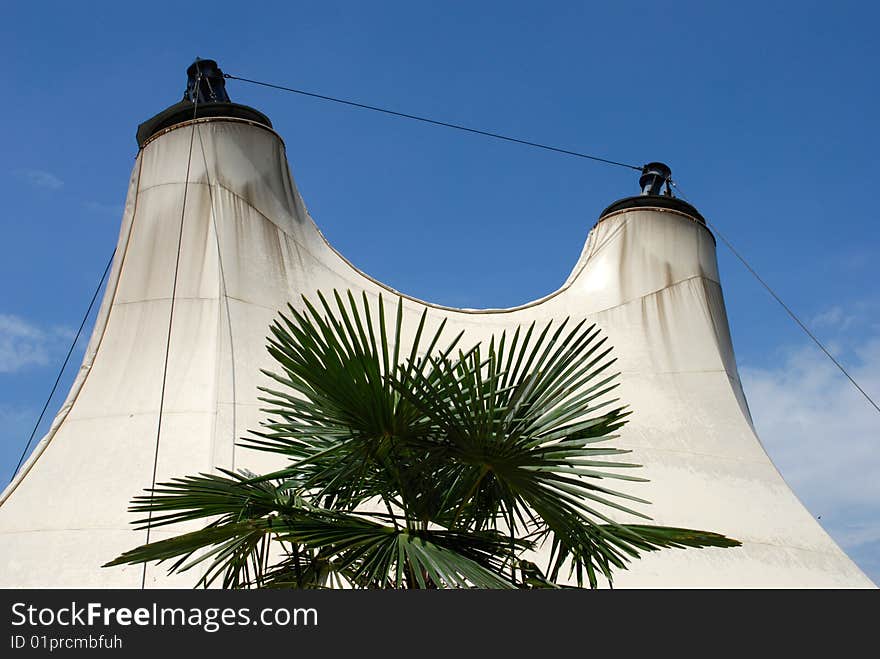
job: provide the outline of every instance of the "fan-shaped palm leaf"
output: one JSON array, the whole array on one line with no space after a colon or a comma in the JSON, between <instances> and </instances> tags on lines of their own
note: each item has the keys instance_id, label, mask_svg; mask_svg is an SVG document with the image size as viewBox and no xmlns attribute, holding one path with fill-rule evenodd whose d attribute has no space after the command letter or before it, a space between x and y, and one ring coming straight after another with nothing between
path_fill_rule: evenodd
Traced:
<instances>
[{"instance_id":1,"label":"fan-shaped palm leaf","mask_svg":"<svg viewBox=\"0 0 880 659\"><path fill-rule=\"evenodd\" d=\"M268 349L281 371L265 373L275 384L262 390L269 420L242 445L289 457L289 466L265 476L227 473L177 479L135 499L132 510L149 515L137 523L152 526L209 519L204 529L140 547L120 556L112 564L172 560L172 572L206 564L203 585L221 577L224 587L328 587L339 581L354 587L542 587L554 584L566 567L578 582L596 586L598 573L608 578L642 552L675 547L731 547L739 543L717 534L691 530L616 523L612 516L620 512L648 519L636 506L648 502L608 483L645 480L631 474L636 465L619 459L628 451L609 445L630 412L611 395L617 381L611 349L597 327L582 321L524 327L467 348L461 334L443 341L445 321L432 328L424 311L414 328L404 325L402 298L390 324L382 296L373 310L364 293L359 306L353 295L335 292L331 300L320 294L298 311L292 307L271 326ZM545 572L522 554L543 542L550 550Z\"/></svg>"}]
</instances>

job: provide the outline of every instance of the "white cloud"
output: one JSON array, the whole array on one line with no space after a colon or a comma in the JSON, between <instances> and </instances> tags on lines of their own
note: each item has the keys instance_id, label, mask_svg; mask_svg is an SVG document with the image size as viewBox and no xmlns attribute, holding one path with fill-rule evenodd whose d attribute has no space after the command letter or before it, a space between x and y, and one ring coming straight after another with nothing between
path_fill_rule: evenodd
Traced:
<instances>
[{"instance_id":1,"label":"white cloud","mask_svg":"<svg viewBox=\"0 0 880 659\"><path fill-rule=\"evenodd\" d=\"M26 444L28 436L37 417L37 410L26 406L17 406L6 403L0 403L0 488L4 487L12 477L14 469ZM31 443L30 450L34 449Z\"/></svg>"},{"instance_id":2,"label":"white cloud","mask_svg":"<svg viewBox=\"0 0 880 659\"><path fill-rule=\"evenodd\" d=\"M761 367L743 367L740 372L757 431L766 449L784 477L801 500L838 542L867 571L879 563L873 557L880 543L880 415L818 348L807 343L784 352L781 364ZM834 308L814 319L814 323L825 326L832 335L829 344L854 378L875 401L880 401L880 336L862 333L857 337L843 331L854 327L871 327L870 321L845 313L843 309ZM880 573L868 575L880 584Z\"/></svg>"},{"instance_id":3,"label":"white cloud","mask_svg":"<svg viewBox=\"0 0 880 659\"><path fill-rule=\"evenodd\" d=\"M68 329L62 328L43 329L15 315L0 314L0 373L13 373L29 366L43 366L48 364L51 355L72 338L72 334Z\"/></svg>"},{"instance_id":4,"label":"white cloud","mask_svg":"<svg viewBox=\"0 0 880 659\"><path fill-rule=\"evenodd\" d=\"M37 188L52 190L57 190L64 186L64 182L56 176L49 172L44 170L32 169L23 169L16 172L33 186Z\"/></svg>"},{"instance_id":5,"label":"white cloud","mask_svg":"<svg viewBox=\"0 0 880 659\"><path fill-rule=\"evenodd\" d=\"M28 407L18 407L4 403L0 405L0 427L5 428L11 426L17 428L26 426L28 422L33 423L34 419L34 410Z\"/></svg>"},{"instance_id":6,"label":"white cloud","mask_svg":"<svg viewBox=\"0 0 880 659\"><path fill-rule=\"evenodd\" d=\"M110 204L93 201L89 201L84 204L85 209L90 212L98 214L121 215L123 211L123 206L118 204Z\"/></svg>"},{"instance_id":7,"label":"white cloud","mask_svg":"<svg viewBox=\"0 0 880 659\"><path fill-rule=\"evenodd\" d=\"M857 319L856 315L846 314L841 307L835 306L813 318L812 325L817 328L833 328L842 331L849 329Z\"/></svg>"}]
</instances>

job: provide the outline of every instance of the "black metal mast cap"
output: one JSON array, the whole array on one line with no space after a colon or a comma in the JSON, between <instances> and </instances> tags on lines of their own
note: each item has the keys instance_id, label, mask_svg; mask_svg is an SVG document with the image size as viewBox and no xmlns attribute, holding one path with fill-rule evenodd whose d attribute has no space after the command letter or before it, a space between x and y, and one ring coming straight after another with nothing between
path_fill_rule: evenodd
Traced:
<instances>
[{"instance_id":1,"label":"black metal mast cap","mask_svg":"<svg viewBox=\"0 0 880 659\"><path fill-rule=\"evenodd\" d=\"M599 218L600 220L610 214L623 210L637 208L658 208L678 211L691 217L705 225L705 220L699 212L690 204L673 196L670 185L671 181L671 168L666 164L659 162L650 162L643 167L639 183L641 190L641 194L616 201L603 210ZM661 194L664 184L666 185L666 194Z\"/></svg>"},{"instance_id":2,"label":"black metal mast cap","mask_svg":"<svg viewBox=\"0 0 880 659\"><path fill-rule=\"evenodd\" d=\"M617 200L603 210L599 217L600 220L609 215L618 211L637 208L659 208L673 210L686 214L705 225L705 220L695 207L681 199L664 195L638 195Z\"/></svg>"},{"instance_id":3,"label":"black metal mast cap","mask_svg":"<svg viewBox=\"0 0 880 659\"><path fill-rule=\"evenodd\" d=\"M197 98L200 104L212 102L231 102L225 88L225 79L223 73L219 68L215 60L202 60L197 57L187 70L188 81L183 100L188 100L194 103Z\"/></svg>"},{"instance_id":4,"label":"black metal mast cap","mask_svg":"<svg viewBox=\"0 0 880 659\"><path fill-rule=\"evenodd\" d=\"M639 180L639 184L643 195L660 195L663 184L671 179L671 169L668 165L658 162L653 162L645 165L642 171L643 173Z\"/></svg>"},{"instance_id":5,"label":"black metal mast cap","mask_svg":"<svg viewBox=\"0 0 880 659\"><path fill-rule=\"evenodd\" d=\"M245 119L272 128L272 124L268 117L261 112L251 107L231 102L225 88L225 78L215 60L197 58L187 69L187 87L182 100L159 113L139 125L136 136L139 147L143 146L152 136L167 128L196 118L225 117Z\"/></svg>"}]
</instances>

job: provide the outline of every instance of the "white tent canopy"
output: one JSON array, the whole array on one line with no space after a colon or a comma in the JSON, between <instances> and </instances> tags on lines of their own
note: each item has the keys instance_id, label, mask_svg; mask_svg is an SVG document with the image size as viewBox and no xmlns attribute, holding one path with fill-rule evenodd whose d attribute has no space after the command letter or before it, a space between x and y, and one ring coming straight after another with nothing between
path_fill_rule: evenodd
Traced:
<instances>
[{"instance_id":1,"label":"white tent canopy","mask_svg":"<svg viewBox=\"0 0 880 659\"><path fill-rule=\"evenodd\" d=\"M274 367L264 345L269 326L279 309L319 290L365 291L373 308L380 293L387 299L401 295L359 271L329 245L308 213L289 172L283 142L275 132L255 122L227 117L183 122L161 132L143 146L134 166L116 254L102 305L80 372L51 428L0 499L0 587L141 587L142 566L99 567L145 540L145 532L132 530L128 502L152 483L173 478L222 468L264 470L270 457L233 444L262 421L257 387L267 382L260 369ZM613 344L622 376L618 394L634 411L617 444L630 450L650 483L633 485L630 491L653 502L648 512L658 524L715 531L743 541L737 549L667 550L651 553L615 575L615 587L871 587L871 582L834 543L792 493L764 451L754 431L734 360L711 232L698 219L676 210L645 206L608 213L594 226L570 277L557 292L518 308L490 310L451 309L403 296L406 316L415 320L425 308L432 326L446 318L451 331L464 330L469 340L482 340L514 326L571 316L596 322ZM146 587L192 586L197 575L166 576L165 566L149 566ZM157 429L170 324L161 433ZM165 528L151 531L153 540L179 533Z\"/></svg>"}]
</instances>

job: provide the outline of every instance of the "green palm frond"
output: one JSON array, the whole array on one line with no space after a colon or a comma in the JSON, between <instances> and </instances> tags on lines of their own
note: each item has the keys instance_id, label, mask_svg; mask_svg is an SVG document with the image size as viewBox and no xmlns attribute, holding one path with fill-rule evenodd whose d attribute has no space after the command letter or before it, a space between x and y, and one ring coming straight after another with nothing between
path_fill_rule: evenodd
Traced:
<instances>
[{"instance_id":1,"label":"green palm frond","mask_svg":"<svg viewBox=\"0 0 880 659\"><path fill-rule=\"evenodd\" d=\"M106 566L173 560L171 571L185 571L207 562L209 567L199 583L208 587L220 577L224 587L234 587L291 584L297 587L319 587L328 582L330 573L338 575L351 585L368 588L400 587L407 579L422 588L434 587L514 588L513 584L501 574L512 549L519 551L529 547L528 543L518 542L512 548L508 538L496 533L468 533L430 530L412 531L388 525L360 515L304 507L287 510L285 514L218 524L168 539L153 542L128 551ZM266 542L270 539L289 548L282 564L269 568Z\"/></svg>"},{"instance_id":2,"label":"green palm frond","mask_svg":"<svg viewBox=\"0 0 880 659\"><path fill-rule=\"evenodd\" d=\"M642 552L668 548L736 546L740 543L715 533L646 525L618 524L613 516L621 513L650 520L638 507L649 502L626 491L622 485L646 480L632 474L639 465L620 459L627 451L612 444L631 411L612 395L617 383L612 349L597 327L584 321L534 324L468 347L461 334L444 338L445 321L433 324L424 310L416 323L405 324L402 297L393 313L380 295L374 309L364 293L360 300L335 292L281 313L271 327L268 348L280 371L263 371L273 384L260 390L268 420L241 445L285 457L287 466L266 475L225 472L176 479L134 499L131 510L145 515L134 522L142 528L203 520L205 528L133 549L109 564L169 561L173 572L203 566L202 586L219 580L224 587L318 588L343 586L368 588L555 587L564 571L579 585L597 586L600 575L608 580ZM544 571L523 556L543 544L550 550Z\"/></svg>"},{"instance_id":3,"label":"green palm frond","mask_svg":"<svg viewBox=\"0 0 880 659\"><path fill-rule=\"evenodd\" d=\"M264 373L287 390L264 388L262 401L272 406L264 410L272 417L263 431L244 441L243 446L279 453L294 459L294 467L278 475L294 479L305 489L319 488L323 504L351 509L374 496L392 499L392 490L409 493L419 480L418 466L431 463L442 448L423 441L430 436L425 417L397 393L390 376L404 358L410 373L419 371L427 363L419 357L420 353L447 355L453 350L461 335L455 336L443 350L439 349L445 321L432 333L426 332L426 313L422 314L407 352L402 354L403 304L399 303L391 335L388 331L384 301L380 296L375 320L364 294L360 309L349 292L346 303L338 293L334 295L335 307L319 293L321 311L304 298L305 312L291 308L272 325L269 351L283 369L283 374ZM410 503L420 500L418 495L411 492Z\"/></svg>"}]
</instances>

